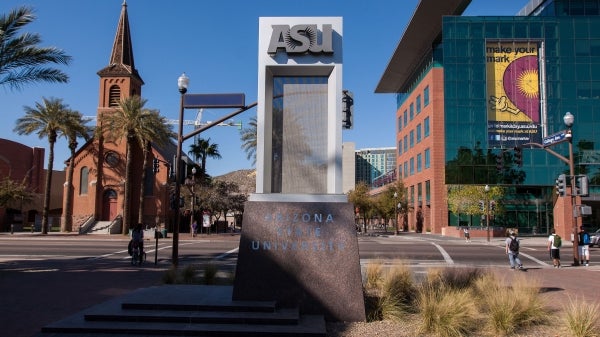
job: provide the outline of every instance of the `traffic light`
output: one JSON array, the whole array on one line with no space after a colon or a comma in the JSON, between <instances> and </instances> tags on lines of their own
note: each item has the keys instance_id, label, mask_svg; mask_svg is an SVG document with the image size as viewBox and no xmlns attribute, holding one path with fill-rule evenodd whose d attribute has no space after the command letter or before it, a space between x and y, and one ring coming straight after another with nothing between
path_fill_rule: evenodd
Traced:
<instances>
[{"instance_id":1,"label":"traffic light","mask_svg":"<svg viewBox=\"0 0 600 337\"><path fill-rule=\"evenodd\" d=\"M566 195L566 175L564 174L560 174L556 180L556 184L557 194L562 197Z\"/></svg>"},{"instance_id":2,"label":"traffic light","mask_svg":"<svg viewBox=\"0 0 600 337\"><path fill-rule=\"evenodd\" d=\"M522 151L521 147L516 146L515 148L514 146L514 160L516 165L520 167L522 166Z\"/></svg>"},{"instance_id":3,"label":"traffic light","mask_svg":"<svg viewBox=\"0 0 600 337\"><path fill-rule=\"evenodd\" d=\"M354 107L353 93L347 90L343 90L342 105L342 110L343 116L342 125L344 129L353 129L353 105Z\"/></svg>"},{"instance_id":4,"label":"traffic light","mask_svg":"<svg viewBox=\"0 0 600 337\"><path fill-rule=\"evenodd\" d=\"M575 181L575 186L576 190L575 195L584 196L589 196L589 184L588 177L585 175L577 175Z\"/></svg>"},{"instance_id":5,"label":"traffic light","mask_svg":"<svg viewBox=\"0 0 600 337\"><path fill-rule=\"evenodd\" d=\"M479 207L482 212L485 211L485 202L482 200L480 200L479 203Z\"/></svg>"},{"instance_id":6,"label":"traffic light","mask_svg":"<svg viewBox=\"0 0 600 337\"><path fill-rule=\"evenodd\" d=\"M154 158L153 159L153 171L155 174L159 172L159 161L156 157Z\"/></svg>"},{"instance_id":7,"label":"traffic light","mask_svg":"<svg viewBox=\"0 0 600 337\"><path fill-rule=\"evenodd\" d=\"M498 174L501 174L503 171L504 166L503 159L503 152L502 152L498 154L497 153L495 160L496 158L496 167Z\"/></svg>"}]
</instances>

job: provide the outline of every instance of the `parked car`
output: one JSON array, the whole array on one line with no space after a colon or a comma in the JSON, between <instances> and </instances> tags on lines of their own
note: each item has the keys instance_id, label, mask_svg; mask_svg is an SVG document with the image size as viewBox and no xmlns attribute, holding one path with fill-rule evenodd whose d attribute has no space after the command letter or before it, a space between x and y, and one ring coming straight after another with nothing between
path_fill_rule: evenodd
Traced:
<instances>
[{"instance_id":1,"label":"parked car","mask_svg":"<svg viewBox=\"0 0 600 337\"><path fill-rule=\"evenodd\" d=\"M592 233L590 233L590 247L596 246L600 246L600 229L599 229Z\"/></svg>"}]
</instances>

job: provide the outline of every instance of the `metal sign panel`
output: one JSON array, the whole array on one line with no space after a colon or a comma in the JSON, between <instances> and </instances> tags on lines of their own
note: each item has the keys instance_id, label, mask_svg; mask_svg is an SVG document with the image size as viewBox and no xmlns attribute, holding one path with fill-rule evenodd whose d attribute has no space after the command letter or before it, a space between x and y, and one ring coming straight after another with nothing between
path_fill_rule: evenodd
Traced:
<instances>
[{"instance_id":1,"label":"metal sign panel","mask_svg":"<svg viewBox=\"0 0 600 337\"><path fill-rule=\"evenodd\" d=\"M245 94L241 93L230 93L228 94L185 94L183 101L183 107L186 108L241 108L245 106Z\"/></svg>"},{"instance_id":2,"label":"metal sign panel","mask_svg":"<svg viewBox=\"0 0 600 337\"><path fill-rule=\"evenodd\" d=\"M543 143L541 144L545 147L551 146L562 142L567 140L566 135L566 131L564 130L559 132L543 138Z\"/></svg>"}]
</instances>

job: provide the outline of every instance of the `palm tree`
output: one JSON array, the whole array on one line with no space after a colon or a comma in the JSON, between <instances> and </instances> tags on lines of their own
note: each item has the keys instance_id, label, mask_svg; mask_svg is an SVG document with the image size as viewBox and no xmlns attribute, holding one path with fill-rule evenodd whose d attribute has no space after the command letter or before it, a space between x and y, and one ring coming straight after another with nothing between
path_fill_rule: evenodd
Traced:
<instances>
[{"instance_id":1,"label":"palm tree","mask_svg":"<svg viewBox=\"0 0 600 337\"><path fill-rule=\"evenodd\" d=\"M65 123L69 120L68 115L69 110L67 105L63 104L61 99L53 98L47 99L43 97L43 103L36 103L35 109L25 105L25 116L17 119L14 131L20 135L28 135L36 132L40 138L48 137L49 149L46 177L44 201L42 215L42 234L47 234L48 219L50 195L52 183L52 178L54 154L54 145L58 137L64 134L62 130L66 130Z\"/></svg>"},{"instance_id":2,"label":"palm tree","mask_svg":"<svg viewBox=\"0 0 600 337\"><path fill-rule=\"evenodd\" d=\"M69 78L65 73L57 69L45 66L49 63L68 65L71 60L70 56L66 55L63 51L54 47L37 47L42 38L37 34L25 33L17 35L21 29L34 20L33 10L29 7L23 6L12 11L7 15L0 15L0 85L7 85L13 89L21 89L24 84L42 81L56 83L67 83Z\"/></svg>"},{"instance_id":3,"label":"palm tree","mask_svg":"<svg viewBox=\"0 0 600 337\"><path fill-rule=\"evenodd\" d=\"M68 146L70 150L70 156L67 169L67 181L66 179L67 189L65 198L65 206L63 210L63 221L61 221L61 231L68 231L72 230L72 226L73 188L73 177L75 156L75 152L78 146L77 139L80 137L84 138L86 141L90 139L93 131L91 127L84 125L91 120L84 118L82 114L77 111L68 110L64 125L65 129L62 131L68 139Z\"/></svg>"},{"instance_id":4,"label":"palm tree","mask_svg":"<svg viewBox=\"0 0 600 337\"><path fill-rule=\"evenodd\" d=\"M210 144L210 138L207 139L199 138L196 142L190 146L190 151L187 153L195 156L196 160L200 159L200 173L203 177L202 181L205 181L208 176L206 172L206 162L208 157L216 159L221 159L222 157L218 149L218 144Z\"/></svg>"},{"instance_id":5,"label":"palm tree","mask_svg":"<svg viewBox=\"0 0 600 337\"><path fill-rule=\"evenodd\" d=\"M131 182L133 177L133 151L136 145L144 151L141 190L142 192L145 176L145 169L148 165L147 158L147 154L149 150L149 143L151 140L157 143L165 144L174 134L156 110L143 109L147 101L139 96L135 95L120 101L118 109L114 112L101 115L98 124L102 126L100 134L104 134L108 140L116 141L125 138L126 142L126 159L123 216L123 224L122 233L126 235L131 224L131 211L130 209L132 190ZM140 197L141 203L139 212L143 212L143 191Z\"/></svg>"},{"instance_id":6,"label":"palm tree","mask_svg":"<svg viewBox=\"0 0 600 337\"><path fill-rule=\"evenodd\" d=\"M249 122L249 127L245 128L240 131L242 143L242 149L246 152L248 160L252 159L252 165L256 164L257 135L257 117L253 116Z\"/></svg>"}]
</instances>

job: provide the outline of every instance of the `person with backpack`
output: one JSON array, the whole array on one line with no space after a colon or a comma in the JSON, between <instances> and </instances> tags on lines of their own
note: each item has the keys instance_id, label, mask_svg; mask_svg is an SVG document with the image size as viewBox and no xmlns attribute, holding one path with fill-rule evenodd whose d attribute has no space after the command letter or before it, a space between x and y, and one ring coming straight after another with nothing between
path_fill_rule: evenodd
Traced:
<instances>
[{"instance_id":1,"label":"person with backpack","mask_svg":"<svg viewBox=\"0 0 600 337\"><path fill-rule=\"evenodd\" d=\"M581 226L578 235L578 248L580 260L580 265L590 266L589 265L589 253L590 237L589 233L585 230L583 226Z\"/></svg>"},{"instance_id":2,"label":"person with backpack","mask_svg":"<svg viewBox=\"0 0 600 337\"><path fill-rule=\"evenodd\" d=\"M551 260L552 258L554 268L561 268L560 259L560 248L562 244L562 240L560 236L556 234L554 227L551 231L551 234L548 239L548 243L547 247L550 254Z\"/></svg>"},{"instance_id":3,"label":"person with backpack","mask_svg":"<svg viewBox=\"0 0 600 337\"><path fill-rule=\"evenodd\" d=\"M518 256L519 254L519 249L520 243L516 233L517 232L511 231L508 238L506 239L505 244L506 253L509 258L510 267L513 271L516 268L523 269L522 263Z\"/></svg>"}]
</instances>

